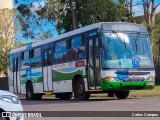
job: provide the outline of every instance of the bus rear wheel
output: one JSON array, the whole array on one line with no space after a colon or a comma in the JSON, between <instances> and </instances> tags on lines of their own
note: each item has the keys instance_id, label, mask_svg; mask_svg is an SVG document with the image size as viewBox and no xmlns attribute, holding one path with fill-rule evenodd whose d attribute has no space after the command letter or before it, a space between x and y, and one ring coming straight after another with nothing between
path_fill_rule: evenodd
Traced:
<instances>
[{"instance_id":1,"label":"bus rear wheel","mask_svg":"<svg viewBox=\"0 0 160 120\"><path fill-rule=\"evenodd\" d=\"M61 100L68 100L72 98L72 92L67 92L69 93L57 93L55 94L56 98L59 98Z\"/></svg>"},{"instance_id":2,"label":"bus rear wheel","mask_svg":"<svg viewBox=\"0 0 160 120\"><path fill-rule=\"evenodd\" d=\"M84 82L82 78L78 78L78 79L75 84L74 87L74 92L75 98L77 98L79 100L88 100L90 96L90 93L89 93L85 91L85 87Z\"/></svg>"},{"instance_id":3,"label":"bus rear wheel","mask_svg":"<svg viewBox=\"0 0 160 120\"><path fill-rule=\"evenodd\" d=\"M115 91L115 94L118 99L126 99L129 95L129 91Z\"/></svg>"},{"instance_id":4,"label":"bus rear wheel","mask_svg":"<svg viewBox=\"0 0 160 120\"><path fill-rule=\"evenodd\" d=\"M31 82L30 82L26 84L26 99L29 100L33 100L34 99L33 86Z\"/></svg>"},{"instance_id":5,"label":"bus rear wheel","mask_svg":"<svg viewBox=\"0 0 160 120\"><path fill-rule=\"evenodd\" d=\"M32 83L30 82L26 84L26 99L29 100L38 100L42 99L43 94L39 93L38 94L34 94L33 87Z\"/></svg>"}]
</instances>

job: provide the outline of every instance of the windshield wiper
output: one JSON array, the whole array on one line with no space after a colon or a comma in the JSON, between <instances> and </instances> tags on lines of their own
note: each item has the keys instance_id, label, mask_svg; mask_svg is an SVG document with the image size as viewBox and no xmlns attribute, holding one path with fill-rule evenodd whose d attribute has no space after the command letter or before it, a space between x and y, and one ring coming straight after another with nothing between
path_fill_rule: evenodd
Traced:
<instances>
[{"instance_id":1,"label":"windshield wiper","mask_svg":"<svg viewBox=\"0 0 160 120\"><path fill-rule=\"evenodd\" d=\"M125 49L126 51L126 44L125 39L124 39L114 31L113 32L113 33L118 39L123 45L124 43Z\"/></svg>"}]
</instances>

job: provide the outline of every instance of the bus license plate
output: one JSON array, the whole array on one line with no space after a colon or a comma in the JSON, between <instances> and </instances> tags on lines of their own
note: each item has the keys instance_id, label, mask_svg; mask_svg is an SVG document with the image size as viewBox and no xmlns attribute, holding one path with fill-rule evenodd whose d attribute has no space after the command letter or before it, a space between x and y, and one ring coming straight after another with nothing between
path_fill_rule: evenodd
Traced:
<instances>
[{"instance_id":1,"label":"bus license plate","mask_svg":"<svg viewBox=\"0 0 160 120\"><path fill-rule=\"evenodd\" d=\"M150 86L154 85L154 83L152 82L147 82L147 85Z\"/></svg>"}]
</instances>

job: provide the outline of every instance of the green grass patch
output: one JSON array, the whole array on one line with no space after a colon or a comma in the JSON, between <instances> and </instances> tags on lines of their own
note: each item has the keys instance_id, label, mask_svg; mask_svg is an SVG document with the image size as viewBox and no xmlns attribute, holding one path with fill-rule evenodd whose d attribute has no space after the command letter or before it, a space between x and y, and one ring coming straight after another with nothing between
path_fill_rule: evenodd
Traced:
<instances>
[{"instance_id":1,"label":"green grass patch","mask_svg":"<svg viewBox=\"0 0 160 120\"><path fill-rule=\"evenodd\" d=\"M156 96L160 96L160 86L158 85L153 88L155 89L149 90L131 90L130 93L129 97L149 97Z\"/></svg>"},{"instance_id":2,"label":"green grass patch","mask_svg":"<svg viewBox=\"0 0 160 120\"><path fill-rule=\"evenodd\" d=\"M155 89L147 90L131 90L129 96L129 98L140 97L149 97L156 96L160 96L160 85L158 85L153 88ZM97 94L91 94L91 97L107 97L108 94L106 93L101 93Z\"/></svg>"}]
</instances>

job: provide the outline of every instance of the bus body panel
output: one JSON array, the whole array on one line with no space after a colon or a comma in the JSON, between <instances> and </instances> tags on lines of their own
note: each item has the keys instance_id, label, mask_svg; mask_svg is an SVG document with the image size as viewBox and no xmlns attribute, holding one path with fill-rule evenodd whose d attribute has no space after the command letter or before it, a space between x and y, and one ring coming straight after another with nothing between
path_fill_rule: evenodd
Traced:
<instances>
[{"instance_id":1,"label":"bus body panel","mask_svg":"<svg viewBox=\"0 0 160 120\"><path fill-rule=\"evenodd\" d=\"M10 71L10 68L8 71L8 77L9 89L10 92L14 93L13 82L13 72Z\"/></svg>"},{"instance_id":2,"label":"bus body panel","mask_svg":"<svg viewBox=\"0 0 160 120\"><path fill-rule=\"evenodd\" d=\"M61 80L57 81L53 81L53 92L55 93L68 92L73 92L72 85L72 80Z\"/></svg>"},{"instance_id":3,"label":"bus body panel","mask_svg":"<svg viewBox=\"0 0 160 120\"><path fill-rule=\"evenodd\" d=\"M155 72L153 71L140 71L136 70L138 71L133 70L103 70L101 73L102 79L101 77L102 85L102 90L122 90L127 89L125 90L146 89L153 89L155 84L155 82L153 77L155 76ZM109 79L105 80L106 77L109 77ZM121 71L121 74L118 74L118 72L119 72ZM152 80L149 80L149 78L153 78ZM136 75L137 74L139 75Z\"/></svg>"}]
</instances>

